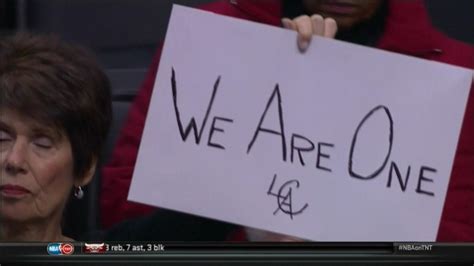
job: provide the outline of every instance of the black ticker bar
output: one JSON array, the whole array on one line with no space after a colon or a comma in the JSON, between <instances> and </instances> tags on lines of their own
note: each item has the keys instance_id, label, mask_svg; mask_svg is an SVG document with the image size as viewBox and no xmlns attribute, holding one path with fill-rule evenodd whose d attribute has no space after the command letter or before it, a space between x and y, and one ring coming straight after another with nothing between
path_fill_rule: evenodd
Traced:
<instances>
[{"instance_id":1,"label":"black ticker bar","mask_svg":"<svg viewBox=\"0 0 474 266\"><path fill-rule=\"evenodd\" d=\"M91 243L77 242L67 243L0 243L0 265L113 265L154 265L146 263L175 263L182 264L191 263L195 265L200 262L208 264L216 263L237 264L241 263L262 264L271 262L272 265L290 265L294 264L303 265L307 263L316 262L320 265L345 265L349 262L353 265L407 265L465 265L474 266L474 243L346 243L306 242L262 243L241 242L237 243L222 242L218 243L149 242L107 242L103 243L95 242Z\"/></svg>"}]
</instances>

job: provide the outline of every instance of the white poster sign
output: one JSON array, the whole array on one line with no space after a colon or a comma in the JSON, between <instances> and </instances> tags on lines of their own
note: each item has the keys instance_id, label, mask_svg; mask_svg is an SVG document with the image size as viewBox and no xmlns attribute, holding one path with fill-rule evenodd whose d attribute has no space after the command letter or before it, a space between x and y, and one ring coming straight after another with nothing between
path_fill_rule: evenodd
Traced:
<instances>
[{"instance_id":1,"label":"white poster sign","mask_svg":"<svg viewBox=\"0 0 474 266\"><path fill-rule=\"evenodd\" d=\"M437 233L473 73L466 69L315 36L306 54L298 52L295 32L174 5L128 200L319 241L435 241Z\"/></svg>"}]
</instances>

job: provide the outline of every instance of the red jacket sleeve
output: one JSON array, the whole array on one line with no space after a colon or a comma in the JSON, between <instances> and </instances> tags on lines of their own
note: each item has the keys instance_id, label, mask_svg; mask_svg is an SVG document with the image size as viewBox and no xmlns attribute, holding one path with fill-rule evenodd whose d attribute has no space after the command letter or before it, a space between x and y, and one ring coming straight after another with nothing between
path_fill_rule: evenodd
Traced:
<instances>
[{"instance_id":1,"label":"red jacket sleeve","mask_svg":"<svg viewBox=\"0 0 474 266\"><path fill-rule=\"evenodd\" d=\"M144 127L156 75L161 55L161 46L157 51L144 81L134 101L129 110L127 118L118 138L111 158L108 164L102 169L101 176L102 185L100 201L102 227L107 228L116 223L127 219L145 215L151 212L155 208L145 205L127 201L128 192L130 187L133 172Z\"/></svg>"},{"instance_id":2,"label":"red jacket sleeve","mask_svg":"<svg viewBox=\"0 0 474 266\"><path fill-rule=\"evenodd\" d=\"M464 118L454 162L450 181L438 233L437 241L447 242L460 241L473 241L474 237L474 84L473 82L465 113Z\"/></svg>"},{"instance_id":3,"label":"red jacket sleeve","mask_svg":"<svg viewBox=\"0 0 474 266\"><path fill-rule=\"evenodd\" d=\"M447 242L462 241L473 241L474 237L474 81L471 88L466 107L464 117L454 161L450 180L444 206L438 233L437 241ZM466 44L444 37L442 49L446 51L446 56L439 61L472 69L474 69L474 50L472 45Z\"/></svg>"}]
</instances>

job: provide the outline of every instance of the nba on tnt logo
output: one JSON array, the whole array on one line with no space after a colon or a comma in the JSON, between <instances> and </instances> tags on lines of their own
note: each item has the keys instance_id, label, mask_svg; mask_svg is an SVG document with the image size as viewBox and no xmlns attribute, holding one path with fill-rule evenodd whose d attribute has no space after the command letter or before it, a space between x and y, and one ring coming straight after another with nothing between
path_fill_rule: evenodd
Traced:
<instances>
[{"instance_id":1,"label":"nba on tnt logo","mask_svg":"<svg viewBox=\"0 0 474 266\"><path fill-rule=\"evenodd\" d=\"M66 243L50 243L49 245L48 243L47 250L48 254L53 255L71 255L74 251L74 247L72 244Z\"/></svg>"}]
</instances>

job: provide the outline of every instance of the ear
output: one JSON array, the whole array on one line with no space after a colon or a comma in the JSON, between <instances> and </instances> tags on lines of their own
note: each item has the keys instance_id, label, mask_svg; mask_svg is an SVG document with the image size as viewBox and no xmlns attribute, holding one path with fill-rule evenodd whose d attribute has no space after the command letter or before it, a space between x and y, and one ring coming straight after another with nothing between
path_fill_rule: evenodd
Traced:
<instances>
[{"instance_id":1,"label":"ear","mask_svg":"<svg viewBox=\"0 0 474 266\"><path fill-rule=\"evenodd\" d=\"M85 172L84 176L77 178L75 182L75 186L85 186L90 183L95 173L95 172L97 165L97 158L93 158L90 168Z\"/></svg>"}]
</instances>

